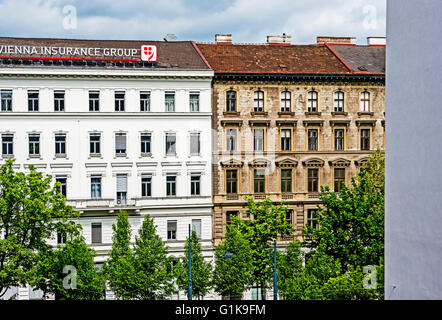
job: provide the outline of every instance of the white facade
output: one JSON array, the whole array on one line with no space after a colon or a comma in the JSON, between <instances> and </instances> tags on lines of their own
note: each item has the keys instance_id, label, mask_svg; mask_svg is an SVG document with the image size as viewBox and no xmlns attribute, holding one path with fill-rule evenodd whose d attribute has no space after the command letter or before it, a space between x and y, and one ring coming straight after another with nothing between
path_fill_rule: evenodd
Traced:
<instances>
[{"instance_id":1,"label":"white facade","mask_svg":"<svg viewBox=\"0 0 442 320\"><path fill-rule=\"evenodd\" d=\"M13 154L2 152L0 164L10 157L15 158L16 169L26 171L29 164L34 164L39 171L52 175L54 182L56 178L66 179L66 193L68 202L81 212L80 222L86 240L97 252L96 263L103 263L112 243L112 226L120 209L128 211L135 236L145 214L151 214L157 226L157 231L167 244L172 255L182 255L189 224L200 225L202 246L206 257L212 258L211 137L211 70L141 70L74 68L21 67L17 68L0 68L0 91L12 93L12 111L2 110L0 114L0 135L3 143L12 136ZM38 111L28 111L29 90L38 91ZM54 111L54 93L64 90L64 111ZM99 92L99 111L89 111L90 91ZM140 111L140 92L150 94L150 111ZM175 154L166 154L166 134L175 135ZM101 241L92 244L92 223L101 223L101 237ZM124 111L115 111L115 93L124 92ZM174 94L174 111L166 111L165 92ZM117 202L117 177L127 181L124 186L119 186L127 195ZM150 150L141 150L141 134L150 134ZM91 152L91 134L99 135L99 152ZM142 195L142 177L150 179L151 194ZM166 185L168 176L175 177L174 193L167 195ZM191 110L190 95L198 100L199 110ZM65 137L64 147L56 146L56 135ZM176 224L175 238L167 232L175 220ZM38 138L38 147L30 147L30 136ZM101 178L101 184L92 191L93 178ZM196 133L199 134L199 150L195 147ZM195 193L191 192L192 175L194 180ZM123 148L120 139L115 137L123 133Z\"/></svg>"}]
</instances>

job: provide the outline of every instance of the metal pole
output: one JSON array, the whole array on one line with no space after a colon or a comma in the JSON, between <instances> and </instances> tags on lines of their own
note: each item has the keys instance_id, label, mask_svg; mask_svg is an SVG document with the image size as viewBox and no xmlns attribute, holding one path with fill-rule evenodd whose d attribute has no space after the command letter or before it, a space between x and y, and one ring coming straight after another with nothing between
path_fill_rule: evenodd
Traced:
<instances>
[{"instance_id":1,"label":"metal pole","mask_svg":"<svg viewBox=\"0 0 442 320\"><path fill-rule=\"evenodd\" d=\"M277 274L276 270L277 266L276 257L276 240L274 240L274 279L273 283L274 291L274 300L277 300Z\"/></svg>"},{"instance_id":2,"label":"metal pole","mask_svg":"<svg viewBox=\"0 0 442 320\"><path fill-rule=\"evenodd\" d=\"M189 236L188 241L189 239L188 252L188 300L192 300L192 287L191 268L191 259L192 261L191 254L191 226L189 223Z\"/></svg>"}]
</instances>

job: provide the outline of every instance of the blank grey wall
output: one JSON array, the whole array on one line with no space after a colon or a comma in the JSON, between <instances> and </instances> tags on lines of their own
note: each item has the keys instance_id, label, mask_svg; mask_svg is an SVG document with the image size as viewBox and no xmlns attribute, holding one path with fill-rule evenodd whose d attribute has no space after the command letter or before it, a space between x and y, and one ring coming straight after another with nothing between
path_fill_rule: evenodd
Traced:
<instances>
[{"instance_id":1,"label":"blank grey wall","mask_svg":"<svg viewBox=\"0 0 442 320\"><path fill-rule=\"evenodd\" d=\"M386 195L385 256L385 299L442 299L442 59L442 0L388 0L387 5L386 126Z\"/></svg>"}]
</instances>

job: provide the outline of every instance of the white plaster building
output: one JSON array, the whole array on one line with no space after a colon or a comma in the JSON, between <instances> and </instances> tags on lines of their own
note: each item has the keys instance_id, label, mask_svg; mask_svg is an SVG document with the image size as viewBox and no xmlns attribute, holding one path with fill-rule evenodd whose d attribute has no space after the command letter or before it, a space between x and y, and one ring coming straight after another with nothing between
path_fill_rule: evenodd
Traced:
<instances>
[{"instance_id":1,"label":"white plaster building","mask_svg":"<svg viewBox=\"0 0 442 320\"><path fill-rule=\"evenodd\" d=\"M3 49L0 65L0 90L1 96L0 129L1 150L0 163L11 157L15 158L16 169L26 171L29 164L34 164L38 170L53 176L54 181L60 181L69 203L81 212L80 222L86 241L98 252L96 263L102 263L111 247L112 226L120 209L128 211L135 236L145 214L151 214L157 226L157 231L166 243L172 255L182 255L190 224L200 233L204 256L210 260L213 256L212 238L211 147L211 80L213 73L192 42L159 42L0 38L0 45ZM156 45L157 61L140 61L141 45ZM61 54L66 47L74 48L69 56ZM43 54L48 47L57 55Z\"/></svg>"}]
</instances>

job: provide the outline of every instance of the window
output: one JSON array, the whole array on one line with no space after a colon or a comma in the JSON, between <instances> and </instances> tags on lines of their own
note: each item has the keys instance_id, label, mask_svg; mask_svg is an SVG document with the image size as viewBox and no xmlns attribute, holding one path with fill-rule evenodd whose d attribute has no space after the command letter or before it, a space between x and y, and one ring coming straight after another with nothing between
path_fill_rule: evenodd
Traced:
<instances>
[{"instance_id":1,"label":"window","mask_svg":"<svg viewBox=\"0 0 442 320\"><path fill-rule=\"evenodd\" d=\"M174 112L175 110L175 93L173 92L166 92L165 95L165 106L166 112Z\"/></svg>"},{"instance_id":2,"label":"window","mask_svg":"<svg viewBox=\"0 0 442 320\"><path fill-rule=\"evenodd\" d=\"M150 92L141 91L140 94L140 111L145 112L151 111L150 110Z\"/></svg>"},{"instance_id":3,"label":"window","mask_svg":"<svg viewBox=\"0 0 442 320\"><path fill-rule=\"evenodd\" d=\"M254 92L254 112L263 112L264 110L264 92L260 90Z\"/></svg>"},{"instance_id":4,"label":"window","mask_svg":"<svg viewBox=\"0 0 442 320\"><path fill-rule=\"evenodd\" d=\"M57 244L65 244L66 242L66 234L65 234L60 231L58 231L57 234Z\"/></svg>"},{"instance_id":5,"label":"window","mask_svg":"<svg viewBox=\"0 0 442 320\"><path fill-rule=\"evenodd\" d=\"M55 180L56 180L56 183L60 183L60 193L66 197L67 195L67 180L66 176L57 176Z\"/></svg>"},{"instance_id":6,"label":"window","mask_svg":"<svg viewBox=\"0 0 442 320\"><path fill-rule=\"evenodd\" d=\"M200 237L201 239L201 219L192 219L192 231L195 231L199 239Z\"/></svg>"},{"instance_id":7,"label":"window","mask_svg":"<svg viewBox=\"0 0 442 320\"><path fill-rule=\"evenodd\" d=\"M227 211L226 214L226 224L231 224L232 222L232 217L238 217L238 211Z\"/></svg>"},{"instance_id":8,"label":"window","mask_svg":"<svg viewBox=\"0 0 442 320\"><path fill-rule=\"evenodd\" d=\"M345 168L334 168L334 191L336 192L340 192L342 186L345 182Z\"/></svg>"},{"instance_id":9,"label":"window","mask_svg":"<svg viewBox=\"0 0 442 320\"><path fill-rule=\"evenodd\" d=\"M344 110L344 94L342 91L338 91L334 93L334 112L343 112Z\"/></svg>"},{"instance_id":10,"label":"window","mask_svg":"<svg viewBox=\"0 0 442 320\"><path fill-rule=\"evenodd\" d=\"M101 134L99 133L90 133L90 154L97 155L101 154L100 153L100 146Z\"/></svg>"},{"instance_id":11,"label":"window","mask_svg":"<svg viewBox=\"0 0 442 320\"><path fill-rule=\"evenodd\" d=\"M265 173L264 169L255 169L254 172L254 192L257 193L264 193L265 191Z\"/></svg>"},{"instance_id":12,"label":"window","mask_svg":"<svg viewBox=\"0 0 442 320\"><path fill-rule=\"evenodd\" d=\"M62 156L66 154L66 135L64 134L56 134L55 137L55 155Z\"/></svg>"},{"instance_id":13,"label":"window","mask_svg":"<svg viewBox=\"0 0 442 320\"><path fill-rule=\"evenodd\" d=\"M316 91L311 91L309 92L308 93L308 112L317 112L318 110L318 95Z\"/></svg>"},{"instance_id":14,"label":"window","mask_svg":"<svg viewBox=\"0 0 442 320\"><path fill-rule=\"evenodd\" d=\"M292 170L290 169L281 169L281 192L285 193L289 193L292 192Z\"/></svg>"},{"instance_id":15,"label":"window","mask_svg":"<svg viewBox=\"0 0 442 320\"><path fill-rule=\"evenodd\" d=\"M318 229L317 218L315 216L316 210L314 209L308 209L307 212L307 224L314 229Z\"/></svg>"},{"instance_id":16,"label":"window","mask_svg":"<svg viewBox=\"0 0 442 320\"><path fill-rule=\"evenodd\" d=\"M1 101L1 111L12 111L12 90L2 90L0 91Z\"/></svg>"},{"instance_id":17,"label":"window","mask_svg":"<svg viewBox=\"0 0 442 320\"><path fill-rule=\"evenodd\" d=\"M318 192L318 169L308 169L308 192Z\"/></svg>"},{"instance_id":18,"label":"window","mask_svg":"<svg viewBox=\"0 0 442 320\"><path fill-rule=\"evenodd\" d=\"M126 147L127 149L126 142L126 133L115 133L115 151L117 155L119 154L123 155L126 154Z\"/></svg>"},{"instance_id":19,"label":"window","mask_svg":"<svg viewBox=\"0 0 442 320\"><path fill-rule=\"evenodd\" d=\"M28 93L28 111L38 111L39 109L39 91L35 90L29 90Z\"/></svg>"},{"instance_id":20,"label":"window","mask_svg":"<svg viewBox=\"0 0 442 320\"><path fill-rule=\"evenodd\" d=\"M54 91L54 111L58 112L65 111L65 92L63 91Z\"/></svg>"},{"instance_id":21,"label":"window","mask_svg":"<svg viewBox=\"0 0 442 320\"><path fill-rule=\"evenodd\" d=\"M251 288L252 300L266 300L266 294L264 290L262 290L262 287L258 285L253 285Z\"/></svg>"},{"instance_id":22,"label":"window","mask_svg":"<svg viewBox=\"0 0 442 320\"><path fill-rule=\"evenodd\" d=\"M229 112L236 112L236 92L232 90L230 90L226 92L226 111Z\"/></svg>"},{"instance_id":23,"label":"window","mask_svg":"<svg viewBox=\"0 0 442 320\"><path fill-rule=\"evenodd\" d=\"M190 136L190 155L196 156L200 155L200 133L191 133Z\"/></svg>"},{"instance_id":24,"label":"window","mask_svg":"<svg viewBox=\"0 0 442 320\"><path fill-rule=\"evenodd\" d=\"M198 112L199 110L199 93L197 93L191 92L189 97L190 107L190 111L193 112Z\"/></svg>"},{"instance_id":25,"label":"window","mask_svg":"<svg viewBox=\"0 0 442 320\"><path fill-rule=\"evenodd\" d=\"M289 129L282 129L281 132L281 150L284 151L290 151L291 149L291 130Z\"/></svg>"},{"instance_id":26,"label":"window","mask_svg":"<svg viewBox=\"0 0 442 320\"><path fill-rule=\"evenodd\" d=\"M91 197L92 199L96 199L101 198L101 184L102 180L101 176L100 176L95 175L91 176Z\"/></svg>"},{"instance_id":27,"label":"window","mask_svg":"<svg viewBox=\"0 0 442 320\"><path fill-rule=\"evenodd\" d=\"M117 204L126 204L127 192L127 174L117 174L116 177Z\"/></svg>"},{"instance_id":28,"label":"window","mask_svg":"<svg viewBox=\"0 0 442 320\"><path fill-rule=\"evenodd\" d=\"M290 112L291 108L291 92L289 91L284 91L282 92L281 93L281 112Z\"/></svg>"},{"instance_id":29,"label":"window","mask_svg":"<svg viewBox=\"0 0 442 320\"><path fill-rule=\"evenodd\" d=\"M40 155L40 135L38 134L29 134L29 155Z\"/></svg>"},{"instance_id":30,"label":"window","mask_svg":"<svg viewBox=\"0 0 442 320\"><path fill-rule=\"evenodd\" d=\"M176 155L176 134L174 133L166 133L166 155L168 156L172 156Z\"/></svg>"},{"instance_id":31,"label":"window","mask_svg":"<svg viewBox=\"0 0 442 320\"><path fill-rule=\"evenodd\" d=\"M175 220L168 220L167 223L167 240L176 240L177 236L177 221Z\"/></svg>"},{"instance_id":32,"label":"window","mask_svg":"<svg viewBox=\"0 0 442 320\"><path fill-rule=\"evenodd\" d=\"M318 130L316 129L308 129L308 150L311 151L317 151L318 149Z\"/></svg>"},{"instance_id":33,"label":"window","mask_svg":"<svg viewBox=\"0 0 442 320\"><path fill-rule=\"evenodd\" d=\"M166 179L166 195L169 196L176 196L176 175L174 174L167 174Z\"/></svg>"},{"instance_id":34,"label":"window","mask_svg":"<svg viewBox=\"0 0 442 320\"><path fill-rule=\"evenodd\" d=\"M264 147L264 129L255 129L254 132L254 150L257 151L263 151Z\"/></svg>"},{"instance_id":35,"label":"window","mask_svg":"<svg viewBox=\"0 0 442 320\"><path fill-rule=\"evenodd\" d=\"M370 150L370 129L361 129L360 132L360 136L361 142L360 140L361 150Z\"/></svg>"},{"instance_id":36,"label":"window","mask_svg":"<svg viewBox=\"0 0 442 320\"><path fill-rule=\"evenodd\" d=\"M291 225L292 225L292 220L293 210L287 210L286 213L285 217L285 221Z\"/></svg>"},{"instance_id":37,"label":"window","mask_svg":"<svg viewBox=\"0 0 442 320\"><path fill-rule=\"evenodd\" d=\"M89 91L89 111L99 111L99 91Z\"/></svg>"},{"instance_id":38,"label":"window","mask_svg":"<svg viewBox=\"0 0 442 320\"><path fill-rule=\"evenodd\" d=\"M192 173L191 176L191 195L200 195L201 176L201 174L199 173Z\"/></svg>"},{"instance_id":39,"label":"window","mask_svg":"<svg viewBox=\"0 0 442 320\"><path fill-rule=\"evenodd\" d=\"M226 170L226 192L229 194L236 194L237 192L237 170Z\"/></svg>"},{"instance_id":40,"label":"window","mask_svg":"<svg viewBox=\"0 0 442 320\"><path fill-rule=\"evenodd\" d=\"M236 145L237 129L226 129L226 143L227 151L236 151Z\"/></svg>"},{"instance_id":41,"label":"window","mask_svg":"<svg viewBox=\"0 0 442 320\"><path fill-rule=\"evenodd\" d=\"M141 153L143 154L147 154L151 153L151 133L141 133L140 139L141 141Z\"/></svg>"},{"instance_id":42,"label":"window","mask_svg":"<svg viewBox=\"0 0 442 320\"><path fill-rule=\"evenodd\" d=\"M125 92L123 91L116 91L115 94L115 111L125 111Z\"/></svg>"},{"instance_id":43,"label":"window","mask_svg":"<svg viewBox=\"0 0 442 320\"><path fill-rule=\"evenodd\" d=\"M2 155L5 156L12 156L13 154L13 134L2 134Z\"/></svg>"},{"instance_id":44,"label":"window","mask_svg":"<svg viewBox=\"0 0 442 320\"><path fill-rule=\"evenodd\" d=\"M335 129L334 132L334 146L336 151L344 150L344 129Z\"/></svg>"},{"instance_id":45,"label":"window","mask_svg":"<svg viewBox=\"0 0 442 320\"><path fill-rule=\"evenodd\" d=\"M98 223L91 223L91 237L92 243L102 243L102 225L99 221Z\"/></svg>"},{"instance_id":46,"label":"window","mask_svg":"<svg viewBox=\"0 0 442 320\"><path fill-rule=\"evenodd\" d=\"M141 179L141 193L142 197L150 197L152 194L152 175L150 174L142 174Z\"/></svg>"},{"instance_id":47,"label":"window","mask_svg":"<svg viewBox=\"0 0 442 320\"><path fill-rule=\"evenodd\" d=\"M370 110L370 93L367 91L365 91L360 94L360 111L363 112L369 112Z\"/></svg>"}]
</instances>

